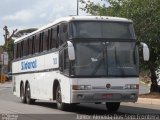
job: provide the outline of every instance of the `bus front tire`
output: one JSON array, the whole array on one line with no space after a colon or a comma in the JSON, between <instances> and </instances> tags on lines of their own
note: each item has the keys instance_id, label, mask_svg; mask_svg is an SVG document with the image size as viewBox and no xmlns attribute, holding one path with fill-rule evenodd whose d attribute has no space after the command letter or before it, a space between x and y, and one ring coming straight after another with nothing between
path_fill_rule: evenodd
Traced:
<instances>
[{"instance_id":1,"label":"bus front tire","mask_svg":"<svg viewBox=\"0 0 160 120\"><path fill-rule=\"evenodd\" d=\"M62 97L60 85L58 85L56 91L56 99L57 109L62 110L66 110L66 104L62 102Z\"/></svg>"},{"instance_id":2,"label":"bus front tire","mask_svg":"<svg viewBox=\"0 0 160 120\"><path fill-rule=\"evenodd\" d=\"M34 104L35 100L36 99L32 99L31 96L31 92L29 82L26 87L26 91L25 89L26 93L26 103L29 104Z\"/></svg>"},{"instance_id":3,"label":"bus front tire","mask_svg":"<svg viewBox=\"0 0 160 120\"><path fill-rule=\"evenodd\" d=\"M26 103L26 99L24 87L24 86L23 82L20 87L20 95L21 101L22 103Z\"/></svg>"},{"instance_id":4,"label":"bus front tire","mask_svg":"<svg viewBox=\"0 0 160 120\"><path fill-rule=\"evenodd\" d=\"M109 112L114 112L118 111L118 110L120 106L120 102L106 102L106 107Z\"/></svg>"}]
</instances>

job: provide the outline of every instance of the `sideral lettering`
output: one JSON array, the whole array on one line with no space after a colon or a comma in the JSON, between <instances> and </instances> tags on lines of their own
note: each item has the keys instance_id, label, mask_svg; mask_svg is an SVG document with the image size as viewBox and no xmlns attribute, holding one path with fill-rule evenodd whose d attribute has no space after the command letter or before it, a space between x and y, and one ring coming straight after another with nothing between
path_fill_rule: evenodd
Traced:
<instances>
[{"instance_id":1,"label":"sideral lettering","mask_svg":"<svg viewBox=\"0 0 160 120\"><path fill-rule=\"evenodd\" d=\"M21 62L21 70L26 70L33 69L37 68L37 60L32 60L34 61L25 61Z\"/></svg>"}]
</instances>

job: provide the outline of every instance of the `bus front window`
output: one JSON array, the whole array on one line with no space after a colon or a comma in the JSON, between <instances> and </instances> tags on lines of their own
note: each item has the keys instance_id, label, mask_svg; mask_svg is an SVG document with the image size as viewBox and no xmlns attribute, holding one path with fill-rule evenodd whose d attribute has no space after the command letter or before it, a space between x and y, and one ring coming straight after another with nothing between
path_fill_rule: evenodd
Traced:
<instances>
[{"instance_id":1,"label":"bus front window","mask_svg":"<svg viewBox=\"0 0 160 120\"><path fill-rule=\"evenodd\" d=\"M106 42L78 42L76 43L75 44L75 51L76 55L75 66L73 66L75 71L75 75L78 76L83 76L94 77L98 76L119 77L138 76L138 56L136 47L135 43L127 42L111 42L107 44Z\"/></svg>"},{"instance_id":2,"label":"bus front window","mask_svg":"<svg viewBox=\"0 0 160 120\"><path fill-rule=\"evenodd\" d=\"M135 36L132 23L126 22L119 22L103 21L75 21L71 22L71 30L72 38L104 38L125 39L135 39Z\"/></svg>"}]
</instances>

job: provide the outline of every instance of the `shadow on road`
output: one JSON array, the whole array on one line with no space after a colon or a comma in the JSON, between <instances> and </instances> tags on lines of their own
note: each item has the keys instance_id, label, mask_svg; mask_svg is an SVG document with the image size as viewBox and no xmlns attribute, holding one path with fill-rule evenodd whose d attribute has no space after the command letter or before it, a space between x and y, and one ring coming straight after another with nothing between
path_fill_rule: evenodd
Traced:
<instances>
[{"instance_id":1,"label":"shadow on road","mask_svg":"<svg viewBox=\"0 0 160 120\"><path fill-rule=\"evenodd\" d=\"M49 103L51 102L35 102L34 105L36 105L49 108L57 109L56 103L51 103L53 102Z\"/></svg>"},{"instance_id":2,"label":"shadow on road","mask_svg":"<svg viewBox=\"0 0 160 120\"><path fill-rule=\"evenodd\" d=\"M121 105L119 111L117 112L112 113L107 111L107 109L106 109L104 104L97 104L99 105L93 104L81 104L77 105L75 106L77 107L71 108L67 111L73 113L77 114L92 115L104 115L108 114L113 115L115 114L120 115L131 115L144 114L148 114L152 115L153 114L160 115L160 114L159 110L149 108L145 108L139 107ZM46 107L54 109L58 109L57 108L55 103L41 102L36 102L35 105L42 106L42 107Z\"/></svg>"}]
</instances>

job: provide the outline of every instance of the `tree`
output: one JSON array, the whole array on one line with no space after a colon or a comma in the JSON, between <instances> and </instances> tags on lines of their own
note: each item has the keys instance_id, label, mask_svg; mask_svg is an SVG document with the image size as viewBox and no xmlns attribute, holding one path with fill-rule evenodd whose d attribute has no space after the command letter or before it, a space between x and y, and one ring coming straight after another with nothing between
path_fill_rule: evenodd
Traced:
<instances>
[{"instance_id":1,"label":"tree","mask_svg":"<svg viewBox=\"0 0 160 120\"><path fill-rule=\"evenodd\" d=\"M7 47L9 42L17 31L17 29L13 30L12 34L10 36L10 32L8 31L8 27L6 26L5 25L3 29L5 33L4 36L5 44L4 45L4 49L6 49L6 47Z\"/></svg>"},{"instance_id":2,"label":"tree","mask_svg":"<svg viewBox=\"0 0 160 120\"><path fill-rule=\"evenodd\" d=\"M15 34L17 31L17 29L13 30L14 31L10 34L9 30L8 32L8 27L6 26L4 26L3 31L4 29L5 34L4 32L4 37L5 43L3 47L3 50L7 52L8 52L9 58L9 64L12 59L13 57L13 44L14 40L12 38Z\"/></svg>"},{"instance_id":3,"label":"tree","mask_svg":"<svg viewBox=\"0 0 160 120\"><path fill-rule=\"evenodd\" d=\"M82 0L81 1L81 3L84 4L84 8L82 8L82 9L91 14L96 15L115 16L119 17L123 17L128 18L133 20L135 28L135 31L137 36L137 40L140 42L146 42L150 49L150 58L149 62L145 62L145 66L144 64L143 67L147 66L150 71L151 75L151 83L152 81L151 88L151 92L155 92L158 91L157 77L156 76L155 70L158 69L158 68L160 64L160 32L160 0L102 0L105 1L107 5L109 3L108 7L104 4L102 5L91 2L89 0L86 2Z\"/></svg>"}]
</instances>

